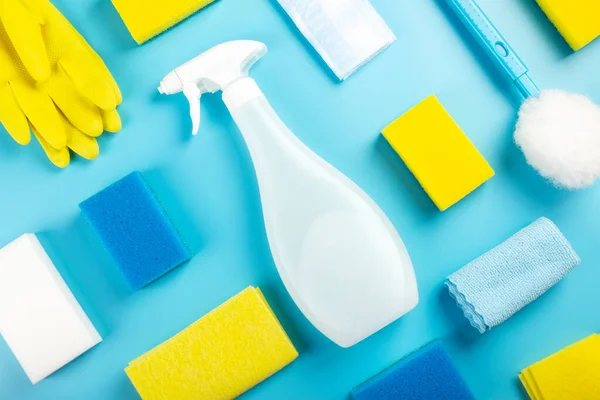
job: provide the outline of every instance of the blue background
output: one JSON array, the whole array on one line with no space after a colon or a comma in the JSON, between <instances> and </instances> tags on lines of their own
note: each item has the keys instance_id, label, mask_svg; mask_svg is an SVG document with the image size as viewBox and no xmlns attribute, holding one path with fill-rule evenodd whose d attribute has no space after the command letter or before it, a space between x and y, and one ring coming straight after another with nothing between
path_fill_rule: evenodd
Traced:
<instances>
[{"instance_id":1,"label":"blue background","mask_svg":"<svg viewBox=\"0 0 600 400\"><path fill-rule=\"evenodd\" d=\"M346 399L351 389L414 349L438 337L443 340L477 399L512 399L525 398L516 376L521 369L600 328L599 302L600 185L578 192L557 191L528 167L510 139L519 104L465 33L435 0L372 1L399 39L395 44L343 84L336 79L273 0L222 0L203 10L170 31L139 47L133 42L109 0L53 0L57 6L105 60L122 89L124 101L120 109L124 124L121 133L102 135L100 157L93 163L77 158L67 170L58 170L45 160L38 143L22 149L0 131L0 247L25 232L37 232L55 264L103 336L105 341L39 384L32 386L4 342L0 341L0 399L138 399L123 370L129 361L165 340L250 284L260 286L301 354L290 366L242 396L243 400ZM401 234L414 262L421 298L417 309L351 349L341 349L317 332L295 307L276 273L266 241L255 177L247 151L218 94L203 98L201 133L192 139L184 96L159 96L155 88L165 73L219 42L245 38L263 41L271 50L251 72L283 120L310 147L358 183L379 203ZM502 325L479 337L468 325L441 286L443 278L542 215L557 222L584 262L548 293ZM78 203L135 169L142 170L196 256L192 260L146 288L131 294L78 209ZM380 137L379 130L432 92L439 99L497 172L496 177L448 211L439 213L397 156ZM585 94L600 103L600 41L574 54L532 0L480 0L482 7L526 62L540 87L557 87Z\"/></svg>"}]
</instances>

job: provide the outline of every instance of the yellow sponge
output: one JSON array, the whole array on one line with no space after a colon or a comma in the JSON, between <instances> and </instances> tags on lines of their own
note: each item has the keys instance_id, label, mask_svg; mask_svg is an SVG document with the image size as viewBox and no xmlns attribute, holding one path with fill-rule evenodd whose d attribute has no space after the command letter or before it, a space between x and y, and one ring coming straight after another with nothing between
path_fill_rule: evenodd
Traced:
<instances>
[{"instance_id":1,"label":"yellow sponge","mask_svg":"<svg viewBox=\"0 0 600 400\"><path fill-rule=\"evenodd\" d=\"M542 360L522 371L519 377L532 400L575 400L600 399L600 336L594 334Z\"/></svg>"},{"instance_id":2,"label":"yellow sponge","mask_svg":"<svg viewBox=\"0 0 600 400\"><path fill-rule=\"evenodd\" d=\"M167 341L131 362L125 371L143 400L155 400L194 399L217 400L233 399L283 368L299 355L258 288L249 287L224 303Z\"/></svg>"},{"instance_id":3,"label":"yellow sponge","mask_svg":"<svg viewBox=\"0 0 600 400\"><path fill-rule=\"evenodd\" d=\"M432 95L424 100L385 128L382 132L384 136L415 176L429 196L439 209L443 211L456 203L494 175L494 171L439 102L436 97Z\"/></svg>"},{"instance_id":4,"label":"yellow sponge","mask_svg":"<svg viewBox=\"0 0 600 400\"><path fill-rule=\"evenodd\" d=\"M600 0L537 0L537 2L573 50L577 51L595 39L600 36Z\"/></svg>"},{"instance_id":5,"label":"yellow sponge","mask_svg":"<svg viewBox=\"0 0 600 400\"><path fill-rule=\"evenodd\" d=\"M140 44L148 40L175 25L215 0L111 0L135 41Z\"/></svg>"}]
</instances>

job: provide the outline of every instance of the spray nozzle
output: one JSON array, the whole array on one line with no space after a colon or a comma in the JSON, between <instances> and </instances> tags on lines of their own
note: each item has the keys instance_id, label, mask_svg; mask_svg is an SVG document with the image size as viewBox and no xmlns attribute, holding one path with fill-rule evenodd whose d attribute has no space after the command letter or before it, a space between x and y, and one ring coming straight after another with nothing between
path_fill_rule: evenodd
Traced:
<instances>
[{"instance_id":1,"label":"spray nozzle","mask_svg":"<svg viewBox=\"0 0 600 400\"><path fill-rule=\"evenodd\" d=\"M172 94L183 92L190 105L190 116L192 120L194 136L198 131L200 122L200 99L203 93L214 93L227 87L242 78L247 77L250 69L267 51L266 45L257 41L242 40L225 42L210 49L171 71L162 81L158 89L161 94Z\"/></svg>"}]
</instances>

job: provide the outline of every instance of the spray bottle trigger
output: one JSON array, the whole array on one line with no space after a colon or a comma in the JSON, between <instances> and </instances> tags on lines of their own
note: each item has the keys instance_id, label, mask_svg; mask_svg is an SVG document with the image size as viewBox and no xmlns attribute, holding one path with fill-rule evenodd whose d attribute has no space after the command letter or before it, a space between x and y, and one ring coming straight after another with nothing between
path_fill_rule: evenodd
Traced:
<instances>
[{"instance_id":1,"label":"spray bottle trigger","mask_svg":"<svg viewBox=\"0 0 600 400\"><path fill-rule=\"evenodd\" d=\"M190 116L192 120L192 134L195 135L198 133L200 124L200 99L202 93L195 83L184 87L183 92L187 99L189 103L190 107Z\"/></svg>"}]
</instances>

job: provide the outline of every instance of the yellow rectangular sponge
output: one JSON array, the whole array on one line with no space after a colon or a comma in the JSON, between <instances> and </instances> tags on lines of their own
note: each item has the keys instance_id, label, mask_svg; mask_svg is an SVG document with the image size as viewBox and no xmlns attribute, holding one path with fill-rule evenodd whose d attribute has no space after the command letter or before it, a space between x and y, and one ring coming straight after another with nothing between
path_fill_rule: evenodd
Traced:
<instances>
[{"instance_id":1,"label":"yellow rectangular sponge","mask_svg":"<svg viewBox=\"0 0 600 400\"><path fill-rule=\"evenodd\" d=\"M433 94L411 109L402 116L383 129L382 133L393 148L400 156L432 200L441 211L448 209L494 175L494 171L468 138L443 107Z\"/></svg>"},{"instance_id":2,"label":"yellow rectangular sponge","mask_svg":"<svg viewBox=\"0 0 600 400\"><path fill-rule=\"evenodd\" d=\"M600 399L600 335L594 334L536 363L522 371L519 377L531 399L536 400L568 400Z\"/></svg>"},{"instance_id":3,"label":"yellow rectangular sponge","mask_svg":"<svg viewBox=\"0 0 600 400\"><path fill-rule=\"evenodd\" d=\"M136 41L139 45L175 25L215 0L112 0L113 4L124 22L135 41Z\"/></svg>"},{"instance_id":4,"label":"yellow rectangular sponge","mask_svg":"<svg viewBox=\"0 0 600 400\"><path fill-rule=\"evenodd\" d=\"M155 400L194 399L217 400L233 399L269 377L293 361L299 355L258 287L249 287L227 301L170 339L131 362L125 371L143 400Z\"/></svg>"},{"instance_id":5,"label":"yellow rectangular sponge","mask_svg":"<svg viewBox=\"0 0 600 400\"><path fill-rule=\"evenodd\" d=\"M588 44L596 38L600 36L600 0L537 0L537 2L573 50L577 51Z\"/></svg>"}]
</instances>

